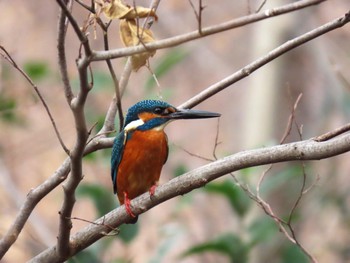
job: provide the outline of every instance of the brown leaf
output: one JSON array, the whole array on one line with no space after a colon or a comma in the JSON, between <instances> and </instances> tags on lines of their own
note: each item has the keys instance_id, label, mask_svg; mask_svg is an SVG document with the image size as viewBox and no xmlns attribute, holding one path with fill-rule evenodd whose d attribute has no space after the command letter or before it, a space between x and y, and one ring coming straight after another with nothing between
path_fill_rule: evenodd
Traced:
<instances>
[{"instance_id":1,"label":"brown leaf","mask_svg":"<svg viewBox=\"0 0 350 263\"><path fill-rule=\"evenodd\" d=\"M150 16L154 17L156 21L158 19L157 15L156 15L154 10L152 9L147 8L139 6L136 6L136 11L135 8L130 8L128 12L123 15L120 19L131 19L142 18L146 18Z\"/></svg>"},{"instance_id":2,"label":"brown leaf","mask_svg":"<svg viewBox=\"0 0 350 263\"><path fill-rule=\"evenodd\" d=\"M137 26L135 20L120 20L120 36L125 46L135 46L141 43L146 44L154 41L153 32L149 29L144 29ZM132 67L134 71L136 71L147 63L147 60L157 52L155 51L147 51L137 54L131 56Z\"/></svg>"},{"instance_id":3,"label":"brown leaf","mask_svg":"<svg viewBox=\"0 0 350 263\"><path fill-rule=\"evenodd\" d=\"M130 11L130 7L129 7L125 5L119 0L112 0L111 2L107 3L104 4L101 9L108 18L111 19L119 18L123 16Z\"/></svg>"},{"instance_id":4,"label":"brown leaf","mask_svg":"<svg viewBox=\"0 0 350 263\"><path fill-rule=\"evenodd\" d=\"M135 8L129 6L122 3L121 0L113 0L109 3L106 3L102 6L102 10L106 16L110 19L128 19L145 18L149 16L150 16L154 17L157 21L157 17L154 10L152 9L146 8L139 6Z\"/></svg>"}]
</instances>

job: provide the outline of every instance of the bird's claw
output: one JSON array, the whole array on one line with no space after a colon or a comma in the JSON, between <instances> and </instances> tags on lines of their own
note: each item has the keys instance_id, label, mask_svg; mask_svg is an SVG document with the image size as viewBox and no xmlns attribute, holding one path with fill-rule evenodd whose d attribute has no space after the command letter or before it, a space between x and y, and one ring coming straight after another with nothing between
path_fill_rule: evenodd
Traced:
<instances>
[{"instance_id":1,"label":"bird's claw","mask_svg":"<svg viewBox=\"0 0 350 263\"><path fill-rule=\"evenodd\" d=\"M124 192L124 203L126 210L126 211L131 217L136 218L136 215L132 212L131 207L130 198L129 200L128 196L126 192Z\"/></svg>"},{"instance_id":2,"label":"bird's claw","mask_svg":"<svg viewBox=\"0 0 350 263\"><path fill-rule=\"evenodd\" d=\"M155 183L154 185L150 187L149 191L150 197L153 197L155 193L155 191L157 187L157 186Z\"/></svg>"}]
</instances>

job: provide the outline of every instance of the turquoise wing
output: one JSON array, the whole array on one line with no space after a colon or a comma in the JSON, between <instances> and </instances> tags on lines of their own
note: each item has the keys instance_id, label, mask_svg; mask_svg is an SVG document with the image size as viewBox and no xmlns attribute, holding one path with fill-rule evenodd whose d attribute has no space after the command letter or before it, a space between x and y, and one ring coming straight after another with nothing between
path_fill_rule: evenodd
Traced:
<instances>
[{"instance_id":1,"label":"turquoise wing","mask_svg":"<svg viewBox=\"0 0 350 263\"><path fill-rule=\"evenodd\" d=\"M111 175L113 184L113 188L115 195L117 192L117 178L118 168L122 159L125 143L125 138L124 132L120 132L115 138L112 150L111 163Z\"/></svg>"}]
</instances>

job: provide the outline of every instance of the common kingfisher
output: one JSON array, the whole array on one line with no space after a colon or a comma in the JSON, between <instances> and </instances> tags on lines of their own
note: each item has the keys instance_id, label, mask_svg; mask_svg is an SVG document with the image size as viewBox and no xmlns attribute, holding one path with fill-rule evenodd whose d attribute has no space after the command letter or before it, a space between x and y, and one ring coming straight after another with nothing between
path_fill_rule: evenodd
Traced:
<instances>
[{"instance_id":1,"label":"common kingfisher","mask_svg":"<svg viewBox=\"0 0 350 263\"><path fill-rule=\"evenodd\" d=\"M115 138L112 151L111 162L111 175L113 183L114 194L117 194L120 204L125 206L127 213L134 219L129 223L136 223L138 218L132 211L130 205L130 200L148 191L153 195L160 177L162 167L167 160L168 154L168 149L167 136L164 131L164 127L173 120L182 119L191 119L219 117L221 114L205 111L182 109L178 109L171 105L163 101L155 100L144 100L137 103L128 109L123 129Z\"/></svg>"}]
</instances>

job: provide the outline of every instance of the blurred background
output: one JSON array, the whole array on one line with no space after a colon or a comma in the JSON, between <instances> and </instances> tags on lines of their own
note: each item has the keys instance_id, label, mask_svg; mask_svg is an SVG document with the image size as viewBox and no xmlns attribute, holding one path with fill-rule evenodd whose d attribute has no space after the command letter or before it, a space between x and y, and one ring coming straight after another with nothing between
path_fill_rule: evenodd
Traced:
<instances>
[{"instance_id":1,"label":"blurred background","mask_svg":"<svg viewBox=\"0 0 350 263\"><path fill-rule=\"evenodd\" d=\"M222 113L220 120L177 121L165 128L169 138L170 156L162 171L161 184L188 171L207 163L204 158L214 159L213 152L217 132L219 145L215 150L218 159L244 150L278 144L284 133L293 105L301 92L302 97L295 114L297 124L302 128L302 139L316 136L348 123L350 115L350 26L346 25L282 56L196 107ZM104 238L76 256L69 262L187 262L308 262L306 256L281 233L275 223L236 185L231 176L227 175L203 188L161 204L140 217L138 225L122 226L119 235ZM157 86L149 70L144 67L132 75L123 98L123 111L138 101L147 98L161 98L176 106L287 41L332 20L344 15L349 9L349 0L327 1L322 4L201 39L173 48L159 51L149 62L161 86ZM349 153L328 160L305 162L305 170L300 162L274 165L268 173L261 187L261 195L272 207L278 216L287 219L300 191L305 172L307 187L314 185L303 198L293 216L293 225L299 242L321 262L350 262L350 212ZM34 90L13 67L1 58L0 70L0 236L6 232L14 219L28 192L53 174L66 157L56 137L48 117ZM55 1L1 0L0 5L0 42L38 86L52 113L65 144L70 148L74 145L75 133L72 115L65 100L57 64L57 25L58 7ZM112 191L110 172L110 149L91 154L84 158L84 179L77 189L77 201L72 216L93 221L119 205ZM1 261L9 263L26 261L46 248L55 244L58 228L58 215L63 199L62 187L58 187L39 203L16 242ZM189 1L168 0L161 2L157 13L160 20L151 27L157 40L196 30L197 22ZM98 121L94 134L102 124L115 90L105 62L93 63L94 86L89 96L85 111L90 128ZM253 0L221 1L204 0L203 26L215 25L254 12L262 2ZM79 42L69 27L66 44L69 73L74 90L78 90L79 84L75 61L78 55ZM236 172L236 177L254 191L260 175L267 167L259 167ZM109 31L110 48L122 47L118 30L118 21L114 21ZM101 31L97 28L97 39L91 27L90 42L95 51L104 49ZM81 26L87 18L88 12L75 3L73 13ZM112 61L119 78L126 59ZM293 1L267 1L263 9L279 6ZM286 142L300 140L295 124ZM73 233L85 226L86 222L73 220ZM149 6L149 1L136 1L136 5Z\"/></svg>"}]
</instances>

